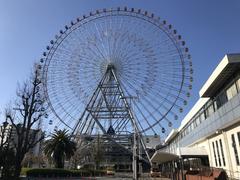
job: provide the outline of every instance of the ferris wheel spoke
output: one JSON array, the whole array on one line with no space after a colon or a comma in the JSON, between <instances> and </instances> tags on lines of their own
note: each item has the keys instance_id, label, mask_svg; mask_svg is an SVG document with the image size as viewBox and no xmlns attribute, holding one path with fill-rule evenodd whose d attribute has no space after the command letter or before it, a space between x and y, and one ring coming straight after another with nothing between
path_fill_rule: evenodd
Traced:
<instances>
[{"instance_id":1,"label":"ferris wheel spoke","mask_svg":"<svg viewBox=\"0 0 240 180\"><path fill-rule=\"evenodd\" d=\"M161 112L158 107L157 109L156 106L152 105L154 104L152 103L155 98L151 98L151 100L150 100L146 98L143 99L149 104L147 105L149 105L153 108L154 112L150 113L153 114L155 112L159 113L161 117L165 117L162 119L164 119L168 122L170 122L169 119L168 119L166 114L161 113Z\"/></svg>"},{"instance_id":2,"label":"ferris wheel spoke","mask_svg":"<svg viewBox=\"0 0 240 180\"><path fill-rule=\"evenodd\" d=\"M156 101L156 98L154 97L159 97L169 104L169 105L173 104L176 99L177 99L183 102L185 100L183 99L177 95L173 94L168 91L167 93L167 91L165 92L168 96L173 98L173 101L167 100L168 98L161 95L160 94L158 91L153 91L150 93L146 93L150 96L149 97L153 98L154 101ZM174 107L181 108L181 107L176 104L178 103L175 103Z\"/></svg>"},{"instance_id":3,"label":"ferris wheel spoke","mask_svg":"<svg viewBox=\"0 0 240 180\"><path fill-rule=\"evenodd\" d=\"M158 134L156 132L151 125L144 114L139 107L139 105L135 102L133 102L139 113L141 114L142 118L146 123L148 127L152 127L150 128L154 134ZM142 131L142 132L146 130L142 127L142 125L141 126L142 128L141 127ZM139 122L140 120L138 122L139 124L143 124L141 123L143 122Z\"/></svg>"},{"instance_id":4,"label":"ferris wheel spoke","mask_svg":"<svg viewBox=\"0 0 240 180\"><path fill-rule=\"evenodd\" d=\"M174 103L166 99L168 98L164 97L163 97L157 93L158 94L155 94L155 96L153 96L154 101L156 101L156 99L160 99L159 98L165 100L167 102L168 102L169 105L172 105ZM169 109L167 107L162 104L160 104L159 109L162 105L165 109ZM180 108L181 107L176 104L174 107L176 107ZM125 88L124 83L121 83L123 84L123 88L124 86ZM132 86L130 84L127 85ZM156 98L156 96L157 95L158 98ZM150 93L149 93L150 95L152 94Z\"/></svg>"},{"instance_id":5,"label":"ferris wheel spoke","mask_svg":"<svg viewBox=\"0 0 240 180\"><path fill-rule=\"evenodd\" d=\"M102 29L101 24L99 24L99 28L95 23L94 26L97 32L97 34L99 38L99 42L101 45L103 51L105 55L106 58L107 56L107 52L104 46L104 38L101 36L103 36L102 32L103 34L103 27Z\"/></svg>"},{"instance_id":6,"label":"ferris wheel spoke","mask_svg":"<svg viewBox=\"0 0 240 180\"><path fill-rule=\"evenodd\" d=\"M71 105L71 104L65 107L64 106L64 111L63 108L59 103L59 105L58 107L57 105L55 110L61 112L61 111L64 112L69 112L67 111L72 110L73 111L74 109L74 112L77 112L73 115L78 115L80 111L80 110L77 109L80 108L75 105ZM55 103L59 102L59 99L54 100L57 102ZM69 116L74 119L75 119L74 116ZM53 98L52 101L54 102Z\"/></svg>"},{"instance_id":7,"label":"ferris wheel spoke","mask_svg":"<svg viewBox=\"0 0 240 180\"><path fill-rule=\"evenodd\" d=\"M127 87L123 85L125 84L121 83L123 87L125 87ZM147 111L151 114L151 111L150 113L148 109ZM131 86L130 84L129 86ZM127 88L125 88L125 89L126 89ZM139 101L140 103L140 100ZM145 110L146 110L146 109L145 108Z\"/></svg>"},{"instance_id":8,"label":"ferris wheel spoke","mask_svg":"<svg viewBox=\"0 0 240 180\"><path fill-rule=\"evenodd\" d=\"M142 111L141 110L138 105L138 102L137 104L134 100L133 102L135 106L136 108L137 106L138 113L139 111L141 115L146 122L149 127L151 126L149 122ZM130 94L126 88L124 87L126 86L122 86L125 91L126 92L128 93L126 94ZM155 130L152 128L151 128L154 133L155 134L156 134ZM142 131L144 131L144 128L141 126ZM141 124L139 121L137 122L140 124ZM136 112L135 114L137 114ZM137 119L138 121L138 118Z\"/></svg>"},{"instance_id":9,"label":"ferris wheel spoke","mask_svg":"<svg viewBox=\"0 0 240 180\"><path fill-rule=\"evenodd\" d=\"M151 127L150 125L147 129L146 127L145 130L148 130L155 126L157 124L162 128L161 124L159 122L165 117L160 117L162 118L158 119L152 114L144 103L141 103L142 100L139 100L139 104L144 110L145 111L147 112L149 117L151 117L151 119L155 122L152 122Z\"/></svg>"},{"instance_id":10,"label":"ferris wheel spoke","mask_svg":"<svg viewBox=\"0 0 240 180\"><path fill-rule=\"evenodd\" d=\"M121 54L120 51L121 53L121 49L122 47L126 47L128 46L128 42L127 44L122 43L127 41L124 41L129 39L129 36L128 36L130 33L132 29L133 28L126 27L126 23L124 26L123 20L120 27L122 28L117 30L119 32L123 32L121 35L119 40L116 47L117 48L119 53ZM129 23L134 23L135 21L132 22L131 20ZM127 50L129 49L124 49ZM118 53L117 56L119 55ZM127 30L128 28L128 32Z\"/></svg>"}]
</instances>

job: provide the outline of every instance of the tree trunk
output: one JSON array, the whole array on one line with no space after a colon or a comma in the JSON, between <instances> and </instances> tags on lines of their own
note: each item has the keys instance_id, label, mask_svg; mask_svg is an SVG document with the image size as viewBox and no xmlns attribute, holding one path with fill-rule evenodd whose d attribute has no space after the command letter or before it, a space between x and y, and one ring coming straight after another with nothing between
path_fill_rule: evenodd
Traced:
<instances>
[{"instance_id":1,"label":"tree trunk","mask_svg":"<svg viewBox=\"0 0 240 180\"><path fill-rule=\"evenodd\" d=\"M57 159L56 160L56 168L64 168L64 158L60 157Z\"/></svg>"},{"instance_id":2,"label":"tree trunk","mask_svg":"<svg viewBox=\"0 0 240 180\"><path fill-rule=\"evenodd\" d=\"M21 163L17 163L17 161L15 167L14 177L16 178L20 176L21 168Z\"/></svg>"},{"instance_id":3,"label":"tree trunk","mask_svg":"<svg viewBox=\"0 0 240 180\"><path fill-rule=\"evenodd\" d=\"M14 173L14 177L17 178L20 176L22 166L21 163L23 159L24 158L18 157L16 159Z\"/></svg>"}]
</instances>

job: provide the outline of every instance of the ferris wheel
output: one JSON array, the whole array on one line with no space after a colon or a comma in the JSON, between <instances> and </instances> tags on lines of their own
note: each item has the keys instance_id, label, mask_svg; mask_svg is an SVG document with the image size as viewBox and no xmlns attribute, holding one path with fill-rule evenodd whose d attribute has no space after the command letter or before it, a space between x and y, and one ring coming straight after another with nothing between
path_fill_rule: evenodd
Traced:
<instances>
[{"instance_id":1,"label":"ferris wheel","mask_svg":"<svg viewBox=\"0 0 240 180\"><path fill-rule=\"evenodd\" d=\"M78 18L67 26L56 35L54 40L51 40L46 52L43 53L43 57L40 61L40 66L42 70L42 78L44 86L44 92L51 110L58 119L61 125L77 133L83 134L87 133L92 134L100 131L103 133L119 133L132 132L135 127L139 133L154 134L165 133L167 129L172 127L173 121L178 119L178 114L182 112L192 89L193 73L191 57L185 43L172 25L150 13L138 9L126 8L105 9L96 11Z\"/></svg>"}]
</instances>

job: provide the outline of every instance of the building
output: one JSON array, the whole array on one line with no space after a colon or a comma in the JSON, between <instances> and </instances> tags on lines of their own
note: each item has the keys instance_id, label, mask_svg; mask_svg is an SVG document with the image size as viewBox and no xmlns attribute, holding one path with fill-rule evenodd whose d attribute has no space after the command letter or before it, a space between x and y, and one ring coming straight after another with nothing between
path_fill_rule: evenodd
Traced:
<instances>
[{"instance_id":1,"label":"building","mask_svg":"<svg viewBox=\"0 0 240 180\"><path fill-rule=\"evenodd\" d=\"M224 168L230 178L240 179L240 54L226 54L222 60L212 73L199 92L200 98L182 121L180 127L171 131L171 132L165 140L165 143L163 147L156 151L152 158L152 161L161 164L173 161L186 157L194 159L198 157L206 165L217 168Z\"/></svg>"},{"instance_id":2,"label":"building","mask_svg":"<svg viewBox=\"0 0 240 180\"><path fill-rule=\"evenodd\" d=\"M80 135L78 143L79 159L76 165L83 167L91 166L95 166L98 162L100 167L104 168L109 167L114 167L115 170L121 172L128 172L132 171L132 162L133 154L132 156L133 140L133 134L119 134L114 136L94 135ZM160 142L160 135L146 135L142 137L142 138L148 152L152 155L155 148ZM139 150L140 157L144 157L141 162L142 170L144 171L151 168L150 167L149 163L144 161L143 159L148 159L142 147ZM140 163L140 158L139 161Z\"/></svg>"},{"instance_id":3,"label":"building","mask_svg":"<svg viewBox=\"0 0 240 180\"><path fill-rule=\"evenodd\" d=\"M143 142L144 142L147 149L155 149L157 145L159 145L161 141L160 138L160 136L155 134L156 135L146 135L142 136Z\"/></svg>"},{"instance_id":4,"label":"building","mask_svg":"<svg viewBox=\"0 0 240 180\"><path fill-rule=\"evenodd\" d=\"M3 148L3 147L8 145L9 134L10 134L11 129L9 124L5 121L5 123L4 121L1 127L0 125L0 147Z\"/></svg>"},{"instance_id":5,"label":"building","mask_svg":"<svg viewBox=\"0 0 240 180\"><path fill-rule=\"evenodd\" d=\"M0 126L0 143L3 144L8 140L9 144L10 147L14 147L14 144L17 144L18 138L17 132L15 127L13 125L7 124L2 125L4 126ZM29 154L30 153L34 156L39 156L39 155L41 152L41 143L43 142L38 142L34 147L29 150ZM36 138L35 141L36 142L40 136L41 136L43 132L40 130L30 129L30 133L29 137L34 137ZM21 126L19 123L19 127L21 128Z\"/></svg>"}]
</instances>

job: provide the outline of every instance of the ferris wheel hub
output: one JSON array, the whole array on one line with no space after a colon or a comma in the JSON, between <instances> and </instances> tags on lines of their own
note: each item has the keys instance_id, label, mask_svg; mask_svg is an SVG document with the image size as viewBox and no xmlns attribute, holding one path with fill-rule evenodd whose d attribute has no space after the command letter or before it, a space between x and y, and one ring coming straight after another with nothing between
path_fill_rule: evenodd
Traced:
<instances>
[{"instance_id":1,"label":"ferris wheel hub","mask_svg":"<svg viewBox=\"0 0 240 180\"><path fill-rule=\"evenodd\" d=\"M107 70L115 70L115 65L113 63L109 63L107 66Z\"/></svg>"}]
</instances>

